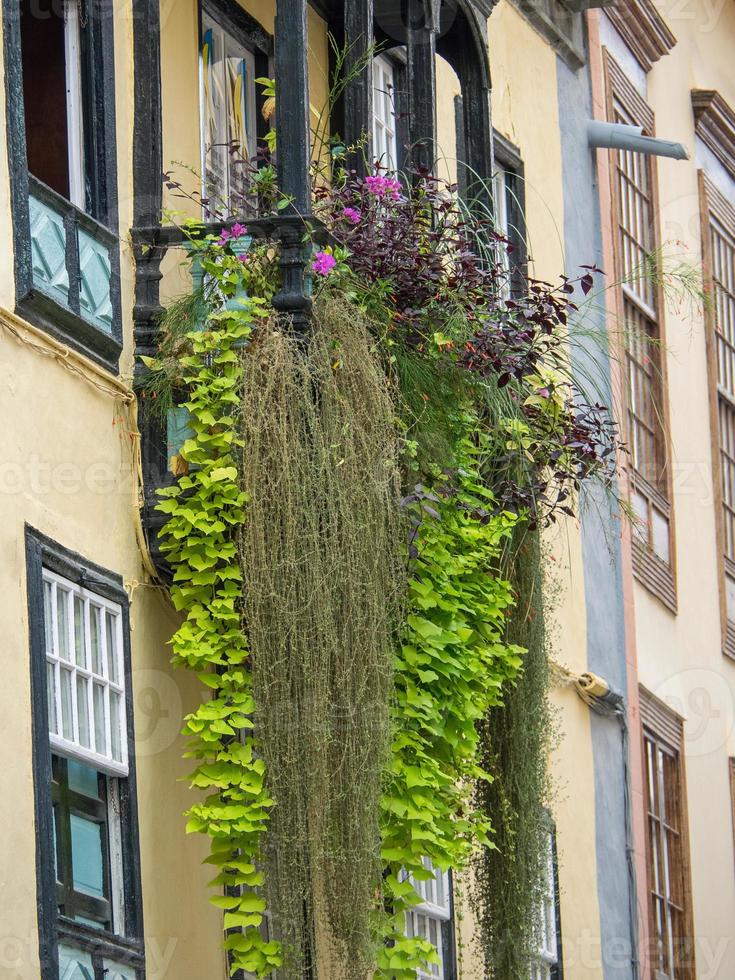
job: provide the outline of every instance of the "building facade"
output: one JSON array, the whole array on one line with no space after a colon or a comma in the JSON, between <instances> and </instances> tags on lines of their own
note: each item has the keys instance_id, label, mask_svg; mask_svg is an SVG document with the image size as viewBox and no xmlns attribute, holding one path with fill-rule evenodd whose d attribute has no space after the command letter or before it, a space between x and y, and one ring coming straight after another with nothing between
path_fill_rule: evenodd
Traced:
<instances>
[{"instance_id":1,"label":"building facade","mask_svg":"<svg viewBox=\"0 0 735 980\"><path fill-rule=\"evenodd\" d=\"M731 363L735 325L735 9L694 2L668 10L643 0L599 10L570 0L422 3L241 0L3 0L3 109L7 152L0 155L0 218L5 262L0 280L1 398L7 449L0 465L2 610L6 628L3 779L0 799L0 975L11 980L205 980L227 976L220 912L207 903L206 845L184 831L188 764L182 757L181 720L201 699L197 680L171 670L167 643L178 622L160 583L155 489L173 479L169 463L180 437L175 414L161 427L133 393L138 357L153 352L159 310L190 286L169 212L202 217L202 180L236 200L241 178L223 143L253 152L275 113L281 186L308 213L310 132L339 133L348 147L370 137L372 155L390 169L403 168L408 144L418 164L435 165L466 194L492 187L495 219L530 275L550 282L594 263L606 270L608 284L583 305L570 350L571 364L617 412L629 451L621 457L620 497L629 495L637 521L621 520L617 501L586 489L583 517L548 535L549 579L557 592L553 700L559 731L551 763L553 840L534 978L727 979L735 974L735 859L733 855L735 563L731 474L735 442ZM413 925L442 950L441 980L485 976L466 893L444 877L429 885ZM685 144L688 162L590 148L587 125L590 119L624 123ZM299 224L283 220L259 229L281 242L283 286L275 304L298 319L308 311ZM334 56L330 33L358 59L375 38L380 51L325 119ZM600 677L622 701L579 696ZM276 77L275 110L254 79ZM712 302L697 299L697 273Z\"/></svg>"}]
</instances>

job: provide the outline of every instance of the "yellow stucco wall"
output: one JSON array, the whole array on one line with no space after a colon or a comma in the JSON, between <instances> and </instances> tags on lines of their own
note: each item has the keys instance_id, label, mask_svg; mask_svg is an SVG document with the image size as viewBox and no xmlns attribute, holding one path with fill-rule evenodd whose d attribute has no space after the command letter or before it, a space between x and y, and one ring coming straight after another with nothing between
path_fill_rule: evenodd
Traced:
<instances>
[{"instance_id":1,"label":"yellow stucco wall","mask_svg":"<svg viewBox=\"0 0 735 980\"><path fill-rule=\"evenodd\" d=\"M685 719L685 748L697 974L703 980L728 980L735 975L735 879L728 758L735 754L735 665L721 654L718 582L719 555L715 538L705 333L701 308L669 299L665 314L679 611L676 617L636 582L635 613L640 683L673 706ZM701 270L701 236L697 176L698 162L690 95L692 89L715 89L735 108L735 6L693 0L684 11L667 4L659 8L678 41L672 51L654 64L648 76L646 98L655 112L657 135L682 142L690 154L690 161L658 160L659 223L666 252Z\"/></svg>"},{"instance_id":2,"label":"yellow stucco wall","mask_svg":"<svg viewBox=\"0 0 735 980\"><path fill-rule=\"evenodd\" d=\"M557 55L507 0L501 0L491 17L489 26L493 127L518 147L524 163L526 217L528 230L530 275L553 282L564 268L564 208L562 166L557 97ZM561 919L565 979L591 980L602 975L599 959L590 943L600 934L596 873L594 781L589 711L570 687L551 692L559 730L559 743L550 760L553 785L552 810L557 830ZM586 670L586 611L579 527L568 521L547 537L551 560L547 575L558 597L552 648L554 658L576 674Z\"/></svg>"},{"instance_id":3,"label":"yellow stucco wall","mask_svg":"<svg viewBox=\"0 0 735 980\"><path fill-rule=\"evenodd\" d=\"M564 270L564 207L561 151L557 102L557 60L555 52L508 0L500 0L489 21L489 49L492 78L492 115L494 128L518 147L525 167L525 198L531 275L552 281ZM556 822L565 979L588 980L602 976L598 939L600 932L596 877L594 781L589 712L571 687L553 689L552 700L558 731L558 743L551 760L553 791L551 808ZM553 616L553 656L575 674L586 670L586 614L580 535L577 523L569 522L547 536L549 582L558 600ZM454 71L441 59L437 59L438 157L448 179L456 180L454 97L460 90ZM467 898L468 887L462 887L463 905L459 928L462 936L461 971L462 980L480 980L483 974L475 941L476 932Z\"/></svg>"}]
</instances>

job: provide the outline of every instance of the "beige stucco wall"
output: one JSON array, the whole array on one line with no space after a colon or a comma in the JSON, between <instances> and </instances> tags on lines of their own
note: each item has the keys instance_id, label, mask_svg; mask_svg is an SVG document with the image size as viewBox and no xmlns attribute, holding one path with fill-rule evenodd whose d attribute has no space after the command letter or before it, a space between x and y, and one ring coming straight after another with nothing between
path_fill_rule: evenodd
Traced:
<instances>
[{"instance_id":1,"label":"beige stucco wall","mask_svg":"<svg viewBox=\"0 0 735 980\"><path fill-rule=\"evenodd\" d=\"M718 596L719 556L715 536L705 334L701 308L669 298L665 316L679 612L675 617L640 585L635 585L635 619L640 683L666 701L685 718L685 750L697 972L699 980L728 980L735 975L735 865L727 757L734 755L735 664L722 656ZM735 106L735 6L692 0L684 9L668 3L659 8L678 41L672 51L653 66L648 76L646 98L656 114L657 135L682 142L690 153L690 161L658 160L659 223L666 254L701 270L701 238L697 175L699 151L696 144L690 94L694 88L718 90L730 106Z\"/></svg>"}]
</instances>

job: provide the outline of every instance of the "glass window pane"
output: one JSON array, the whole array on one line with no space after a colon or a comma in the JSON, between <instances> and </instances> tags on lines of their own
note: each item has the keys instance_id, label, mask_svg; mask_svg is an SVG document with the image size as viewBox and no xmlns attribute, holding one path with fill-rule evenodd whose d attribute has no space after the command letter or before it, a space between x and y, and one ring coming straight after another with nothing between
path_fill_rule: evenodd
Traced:
<instances>
[{"instance_id":1,"label":"glass window pane","mask_svg":"<svg viewBox=\"0 0 735 980\"><path fill-rule=\"evenodd\" d=\"M73 791L92 799L100 799L99 784L99 774L95 769L70 759L67 763L68 779L69 788Z\"/></svg>"},{"instance_id":2,"label":"glass window pane","mask_svg":"<svg viewBox=\"0 0 735 980\"><path fill-rule=\"evenodd\" d=\"M668 565L670 560L669 539L669 522L667 517L653 505L652 510L653 521L652 526L653 550L658 557Z\"/></svg>"},{"instance_id":3,"label":"glass window pane","mask_svg":"<svg viewBox=\"0 0 735 980\"><path fill-rule=\"evenodd\" d=\"M108 667L108 677L114 683L120 683L118 666L117 633L117 618L108 611L105 613L106 633L106 643Z\"/></svg>"},{"instance_id":4,"label":"glass window pane","mask_svg":"<svg viewBox=\"0 0 735 980\"><path fill-rule=\"evenodd\" d=\"M89 679L78 674L76 678L77 698L77 710L78 740L81 745L86 748L91 748L91 738L89 714L88 693Z\"/></svg>"},{"instance_id":5,"label":"glass window pane","mask_svg":"<svg viewBox=\"0 0 735 980\"><path fill-rule=\"evenodd\" d=\"M46 667L47 677L47 695L49 726L49 731L54 734L58 734L58 721L56 695L56 669L55 664L47 661Z\"/></svg>"},{"instance_id":6,"label":"glass window pane","mask_svg":"<svg viewBox=\"0 0 735 980\"><path fill-rule=\"evenodd\" d=\"M62 667L60 671L61 704L62 720L62 734L64 738L73 741L73 718L72 695L72 671Z\"/></svg>"},{"instance_id":7,"label":"glass window pane","mask_svg":"<svg viewBox=\"0 0 735 980\"><path fill-rule=\"evenodd\" d=\"M93 691L94 713L95 747L95 751L99 754L107 754L106 734L104 686L98 683L94 683Z\"/></svg>"},{"instance_id":8,"label":"glass window pane","mask_svg":"<svg viewBox=\"0 0 735 980\"><path fill-rule=\"evenodd\" d=\"M59 944L59 974L60 980L94 980L94 972L91 957L88 953L64 944Z\"/></svg>"},{"instance_id":9,"label":"glass window pane","mask_svg":"<svg viewBox=\"0 0 735 980\"><path fill-rule=\"evenodd\" d=\"M86 669L85 633L84 626L84 601L78 596L74 596L74 629L75 651L75 662L80 666Z\"/></svg>"},{"instance_id":10,"label":"glass window pane","mask_svg":"<svg viewBox=\"0 0 735 980\"><path fill-rule=\"evenodd\" d=\"M102 610L97 606L89 604L90 622L90 634L92 661L91 668L94 673L103 677L103 669L101 647L101 618Z\"/></svg>"},{"instance_id":11,"label":"glass window pane","mask_svg":"<svg viewBox=\"0 0 735 980\"><path fill-rule=\"evenodd\" d=\"M53 625L52 592L53 588L52 583L48 581L44 581L43 585L44 597L44 618L46 653L50 654L54 652L53 635Z\"/></svg>"},{"instance_id":12,"label":"glass window pane","mask_svg":"<svg viewBox=\"0 0 735 980\"><path fill-rule=\"evenodd\" d=\"M104 845L101 825L80 815L70 814L72 852L73 888L88 895L104 899Z\"/></svg>"},{"instance_id":13,"label":"glass window pane","mask_svg":"<svg viewBox=\"0 0 735 980\"><path fill-rule=\"evenodd\" d=\"M100 930L105 929L105 923L91 919L82 915L74 915L74 921L95 929ZM105 980L109 980L106 974Z\"/></svg>"},{"instance_id":14,"label":"glass window pane","mask_svg":"<svg viewBox=\"0 0 735 980\"><path fill-rule=\"evenodd\" d=\"M105 959L103 965L105 973L105 980L136 980L136 972L133 967L109 960Z\"/></svg>"},{"instance_id":15,"label":"glass window pane","mask_svg":"<svg viewBox=\"0 0 735 980\"><path fill-rule=\"evenodd\" d=\"M57 882L61 881L61 876L59 870L57 835L58 805L54 804L53 809L52 827L53 833L54 866L55 870L55 877Z\"/></svg>"},{"instance_id":16,"label":"glass window pane","mask_svg":"<svg viewBox=\"0 0 735 980\"><path fill-rule=\"evenodd\" d=\"M111 750L113 759L120 762L122 761L121 722L121 696L111 690L110 695L110 721L111 743Z\"/></svg>"},{"instance_id":17,"label":"glass window pane","mask_svg":"<svg viewBox=\"0 0 735 980\"><path fill-rule=\"evenodd\" d=\"M69 604L70 594L68 591L57 586L57 622L58 654L63 660L70 661L69 640Z\"/></svg>"}]
</instances>

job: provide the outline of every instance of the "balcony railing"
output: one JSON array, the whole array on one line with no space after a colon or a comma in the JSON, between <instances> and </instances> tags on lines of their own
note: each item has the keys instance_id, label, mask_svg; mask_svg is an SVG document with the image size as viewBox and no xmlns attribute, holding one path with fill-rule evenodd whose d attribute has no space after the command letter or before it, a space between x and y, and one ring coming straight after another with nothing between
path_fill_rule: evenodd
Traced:
<instances>
[{"instance_id":1,"label":"balcony railing","mask_svg":"<svg viewBox=\"0 0 735 980\"><path fill-rule=\"evenodd\" d=\"M122 348L121 331L118 240L115 234L30 174L28 184L29 253L20 258L26 263L21 280L26 287L19 297L18 306L32 311L49 331L73 342L92 358L109 366L115 366Z\"/></svg>"},{"instance_id":2,"label":"balcony railing","mask_svg":"<svg viewBox=\"0 0 735 980\"><path fill-rule=\"evenodd\" d=\"M311 303L309 278L306 272L309 259L309 241L323 244L330 240L326 230L313 217L293 213L252 219L243 217L239 220L247 226L247 235L241 242L269 242L277 249L281 273L281 287L273 300L274 309L291 318L295 330L303 330ZM165 419L159 417L144 398L140 403L139 424L143 435L142 446L145 487L142 519L148 533L152 559L164 576L168 570L158 548L158 533L166 520L157 509L158 497L157 490L172 483L176 477L175 468L171 465L188 435L188 413L184 407L175 405L166 413ZM188 252L187 242L190 232L176 226L165 225L133 228L132 236L137 266L136 287L137 301L134 314L136 330L136 372L140 378L146 369L140 357L155 355L157 351L158 323L163 310L159 298L162 275L161 262L169 250L180 250L183 260ZM233 221L201 225L199 236L217 235ZM191 284L179 281L183 289L195 288L202 278L195 268L191 270ZM178 275L180 265L176 263L168 274ZM172 288L169 282L164 291L171 296Z\"/></svg>"}]
</instances>

